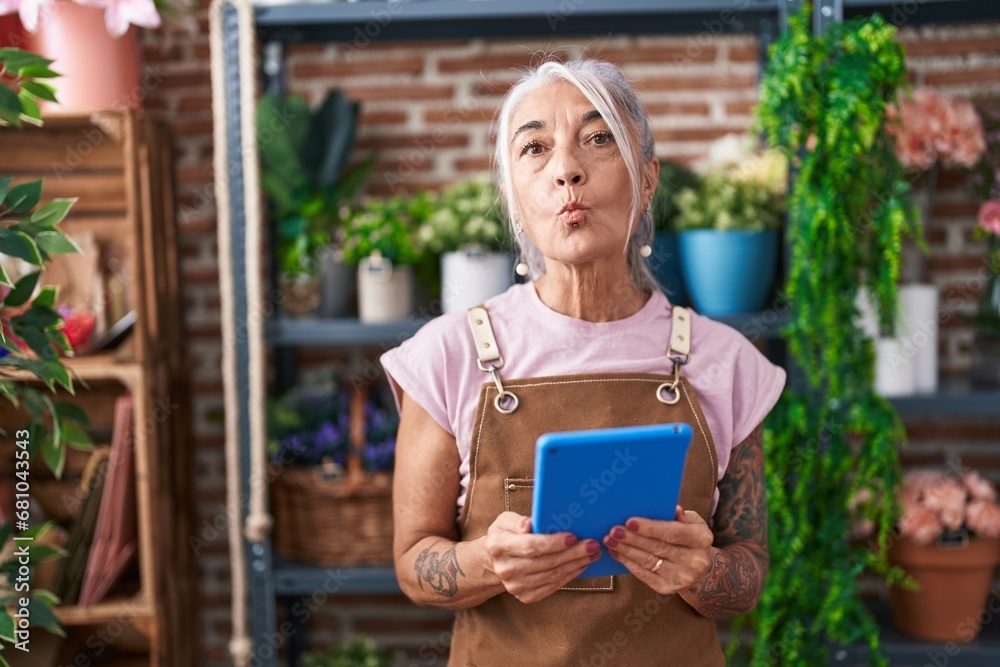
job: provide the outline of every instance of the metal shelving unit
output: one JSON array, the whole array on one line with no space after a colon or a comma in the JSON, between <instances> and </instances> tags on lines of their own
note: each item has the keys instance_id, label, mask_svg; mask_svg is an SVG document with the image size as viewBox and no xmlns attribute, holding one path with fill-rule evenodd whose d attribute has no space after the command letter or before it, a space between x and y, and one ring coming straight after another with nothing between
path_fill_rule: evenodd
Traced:
<instances>
[{"instance_id":1,"label":"metal shelving unit","mask_svg":"<svg viewBox=\"0 0 1000 667\"><path fill-rule=\"evenodd\" d=\"M789 14L799 9L800 0L490 0L373 0L357 2L294 2L256 7L255 25L262 48L266 88L280 91L284 86L284 44L337 41L362 46L371 41L470 38L634 34L716 34L728 32L756 33L762 58ZM329 593L391 593L399 590L392 567L324 568L274 558L269 540L257 543L244 542L252 635L259 642L276 628L275 599L325 590ZM817 29L844 18L879 11L897 25L1000 19L998 0L921 0L909 3L862 0L817 0ZM266 331L267 342L279 350L295 346L319 345L361 348L396 344L416 332L423 320L369 328L351 320L326 321L303 319L270 321ZM234 264L229 278L235 290L232 309L237 322L245 322L252 314L247 300L245 262L247 247L243 172L236 171L225 181L232 202L230 248ZM239 70L240 37L236 12L230 4L222 7L227 116L226 140L230 156L240 156L242 143ZM1000 393L979 394L948 386L938 395L894 400L901 414L997 415ZM250 343L244 335L231 342L241 408L237 416L244 485L250 479L247 363ZM965 647L947 664L967 666L997 664L1000 642L992 633ZM788 318L763 314L724 320L733 327L771 342ZM888 630L887 641L892 659L923 658L942 647L895 639ZM864 651L848 648L834 657L832 665L858 664ZM272 667L277 663L272 651L270 659L259 653L257 665ZM303 633L296 633L289 653L302 649Z\"/></svg>"}]
</instances>

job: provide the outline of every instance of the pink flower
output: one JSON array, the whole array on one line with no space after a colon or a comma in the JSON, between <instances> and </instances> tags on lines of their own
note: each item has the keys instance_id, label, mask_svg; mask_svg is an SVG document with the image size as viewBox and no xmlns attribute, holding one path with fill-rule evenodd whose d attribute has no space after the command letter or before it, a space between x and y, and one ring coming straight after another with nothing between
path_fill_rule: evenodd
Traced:
<instances>
[{"instance_id":1,"label":"pink flower","mask_svg":"<svg viewBox=\"0 0 1000 667\"><path fill-rule=\"evenodd\" d=\"M941 535L942 525L933 511L917 506L904 513L899 522L899 526L901 534L912 539L920 544L929 545Z\"/></svg>"},{"instance_id":2,"label":"pink flower","mask_svg":"<svg viewBox=\"0 0 1000 667\"><path fill-rule=\"evenodd\" d=\"M147 28L157 28L162 24L153 0L74 0L80 4L105 8L105 22L109 34L115 37L120 37L126 33L130 24Z\"/></svg>"},{"instance_id":3,"label":"pink flower","mask_svg":"<svg viewBox=\"0 0 1000 667\"><path fill-rule=\"evenodd\" d=\"M1000 506L994 502L980 499L970 503L967 512L967 517L968 528L981 537L995 538L1000 537Z\"/></svg>"},{"instance_id":4,"label":"pink flower","mask_svg":"<svg viewBox=\"0 0 1000 667\"><path fill-rule=\"evenodd\" d=\"M901 99L899 106L889 109L887 131L896 137L896 153L903 165L911 169L926 170L939 160L946 166L973 167L986 151L986 140L981 119L972 104L966 100L959 101L933 90L927 88L916 90L910 98Z\"/></svg>"},{"instance_id":5,"label":"pink flower","mask_svg":"<svg viewBox=\"0 0 1000 667\"><path fill-rule=\"evenodd\" d=\"M926 508L938 513L946 527L953 529L960 527L964 518L964 513L968 492L964 485L956 479L950 478L945 478L938 484L925 488L923 492L922 503Z\"/></svg>"},{"instance_id":6,"label":"pink flower","mask_svg":"<svg viewBox=\"0 0 1000 667\"><path fill-rule=\"evenodd\" d=\"M944 473L938 470L915 470L908 473L904 476L904 489L911 489L919 495L922 495L926 488L935 486L943 482L946 479Z\"/></svg>"},{"instance_id":7,"label":"pink flower","mask_svg":"<svg viewBox=\"0 0 1000 667\"><path fill-rule=\"evenodd\" d=\"M978 214L978 220L980 227L990 234L1000 236L1000 200L988 200L982 204Z\"/></svg>"},{"instance_id":8,"label":"pink flower","mask_svg":"<svg viewBox=\"0 0 1000 667\"><path fill-rule=\"evenodd\" d=\"M974 500L996 501L997 497L997 491L993 484L984 478L976 471L972 470L964 474L962 478L964 485Z\"/></svg>"}]
</instances>

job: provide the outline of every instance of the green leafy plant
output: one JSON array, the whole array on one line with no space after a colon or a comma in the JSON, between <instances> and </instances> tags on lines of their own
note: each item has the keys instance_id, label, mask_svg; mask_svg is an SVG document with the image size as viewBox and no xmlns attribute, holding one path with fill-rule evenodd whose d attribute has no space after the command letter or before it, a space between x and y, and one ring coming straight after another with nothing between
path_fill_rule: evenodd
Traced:
<instances>
[{"instance_id":1,"label":"green leafy plant","mask_svg":"<svg viewBox=\"0 0 1000 667\"><path fill-rule=\"evenodd\" d=\"M696 229L706 229L744 231L760 231L780 228L785 207L784 195L764 188L754 181L737 178L724 171L715 171L706 175L698 186L685 188L678 193L675 199L677 209L676 228L680 231Z\"/></svg>"},{"instance_id":2,"label":"green leafy plant","mask_svg":"<svg viewBox=\"0 0 1000 667\"><path fill-rule=\"evenodd\" d=\"M0 436L13 435L16 449L15 478L26 482L30 462L38 455L58 478L63 472L66 444L85 449L93 446L83 427L89 422L84 411L72 403L53 400L51 395L58 386L73 394L73 381L60 356L73 354L68 339L60 329L63 320L55 310L56 288L37 289L41 272L51 255L80 251L59 227L75 200L57 199L41 204L42 180L13 185L13 177L0 177L0 253L38 268L15 279L0 265L0 395L15 408L24 407L29 422L11 434L0 427ZM42 125L36 99L56 100L53 87L40 81L58 76L49 67L52 61L17 49L0 48L0 125L21 128L24 123ZM19 608L20 599L27 598L28 618L33 626L64 635L51 608L59 602L49 591L31 589L25 596L20 557L15 558L12 525L0 527L0 573L4 582L0 587L0 650L7 643L16 643L15 620L10 610ZM62 549L37 544L30 549L28 581L32 580L36 563L63 555ZM44 536L52 525L47 523L21 530L21 536L35 539ZM47 392L11 377L14 370L40 379ZM19 500L14 509L19 512L27 512L27 501ZM0 667L8 665L0 654Z\"/></svg>"},{"instance_id":3,"label":"green leafy plant","mask_svg":"<svg viewBox=\"0 0 1000 667\"><path fill-rule=\"evenodd\" d=\"M258 100L257 115L261 170L261 185L268 197L276 224L276 249L280 271L288 277L313 276L318 270L317 254L336 240L343 205L354 197L368 175L376 158L374 154L348 168L348 160L355 138L359 104L350 100L339 90L332 90L314 114L303 98L295 96L281 97L268 93Z\"/></svg>"},{"instance_id":4,"label":"green leafy plant","mask_svg":"<svg viewBox=\"0 0 1000 667\"><path fill-rule=\"evenodd\" d=\"M392 652L380 649L372 639L367 637L357 637L337 645L325 652L314 651L303 656L301 661L302 667L390 667L396 662L402 659L401 652Z\"/></svg>"},{"instance_id":5,"label":"green leafy plant","mask_svg":"<svg viewBox=\"0 0 1000 667\"><path fill-rule=\"evenodd\" d=\"M652 214L655 232L673 232L677 230L677 221L679 210L676 200L678 194L686 188L694 188L698 186L699 180L698 175L680 163L668 160L660 160L659 186L654 195L652 206Z\"/></svg>"},{"instance_id":6,"label":"green leafy plant","mask_svg":"<svg viewBox=\"0 0 1000 667\"><path fill-rule=\"evenodd\" d=\"M413 266L421 257L414 238L415 220L421 201L398 196L390 199L370 199L347 212L344 220L342 244L344 262L351 264L357 264L376 253L400 266Z\"/></svg>"},{"instance_id":7,"label":"green leafy plant","mask_svg":"<svg viewBox=\"0 0 1000 667\"><path fill-rule=\"evenodd\" d=\"M895 582L907 581L901 570L888 566L887 549L898 515L900 473L897 449L906 435L895 408L873 392L874 346L857 325L856 295L861 287L875 294L882 330L890 330L896 307L902 236L920 233L903 168L895 154L892 136L883 130L887 108L906 81L903 49L895 39L896 29L877 15L831 26L824 35L811 35L811 5L791 18L790 29L771 46L755 116L770 145L787 151L797 171L789 201L790 263L786 291L792 305L791 321L785 332L794 361L802 370L806 381L786 392L766 423L765 438L771 562L766 589L751 619L757 631L751 658L752 665L825 665L830 646L862 643L868 647L870 664L885 665L877 624L859 596L858 576L869 569ZM873 491L863 517L875 527L868 545L851 544L851 498L866 487Z\"/></svg>"},{"instance_id":8,"label":"green leafy plant","mask_svg":"<svg viewBox=\"0 0 1000 667\"><path fill-rule=\"evenodd\" d=\"M497 251L510 250L510 243L504 222L497 191L491 181L484 179L471 179L457 183L442 190L440 195L431 198L432 210L417 230L417 240L426 253L438 255L471 246Z\"/></svg>"}]
</instances>

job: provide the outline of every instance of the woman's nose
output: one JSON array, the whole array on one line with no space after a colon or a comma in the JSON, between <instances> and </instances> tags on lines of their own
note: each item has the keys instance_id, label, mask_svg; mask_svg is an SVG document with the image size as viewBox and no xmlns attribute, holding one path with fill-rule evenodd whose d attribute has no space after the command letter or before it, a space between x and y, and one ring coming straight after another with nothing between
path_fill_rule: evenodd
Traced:
<instances>
[{"instance_id":1,"label":"woman's nose","mask_svg":"<svg viewBox=\"0 0 1000 667\"><path fill-rule=\"evenodd\" d=\"M577 156L570 151L559 151L553 165L553 178L557 186L562 187L569 185L579 185L585 181L585 172Z\"/></svg>"}]
</instances>

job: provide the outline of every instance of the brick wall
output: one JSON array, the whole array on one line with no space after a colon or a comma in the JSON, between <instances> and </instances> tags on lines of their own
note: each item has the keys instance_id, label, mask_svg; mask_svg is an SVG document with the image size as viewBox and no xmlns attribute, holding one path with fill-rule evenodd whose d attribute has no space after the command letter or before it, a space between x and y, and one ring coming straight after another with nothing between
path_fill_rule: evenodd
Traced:
<instances>
[{"instance_id":1,"label":"brick wall","mask_svg":"<svg viewBox=\"0 0 1000 667\"><path fill-rule=\"evenodd\" d=\"M372 193L384 194L438 186L488 170L489 121L502 95L517 76L514 70L536 62L540 53L556 50L569 56L594 55L619 63L636 83L651 115L659 156L687 161L702 155L709 140L747 127L758 73L756 39L746 36L711 38L612 37L566 40L455 40L446 42L374 44L362 48L315 45L295 47L289 50L290 88L316 102L330 86L340 86L363 104L357 155L378 148L381 157L367 189ZM161 67L162 81L148 93L147 107L168 117L176 134L185 313L193 371L198 532L209 544L199 552L202 657L205 665L227 665L226 642L229 635L229 573L225 532L223 431L211 417L221 406L219 301L211 162L212 148L207 23L202 9L195 26L143 34L147 66ZM968 369L972 330L952 314L973 308L983 248L970 240L977 204L963 188L962 174L946 173L941 177L927 234L931 249L930 276L951 304L943 312L942 371L960 374ZM1000 23L903 31L913 82L938 86L951 93L980 97L1000 94ZM429 664L446 637L448 614L413 607L397 596L338 598L322 607L309 622L318 642L346 630L366 632L415 652L415 664ZM995 422L958 424L925 420L910 423L911 445L903 457L907 465L934 463L954 454L1000 481L1000 443Z\"/></svg>"}]
</instances>

